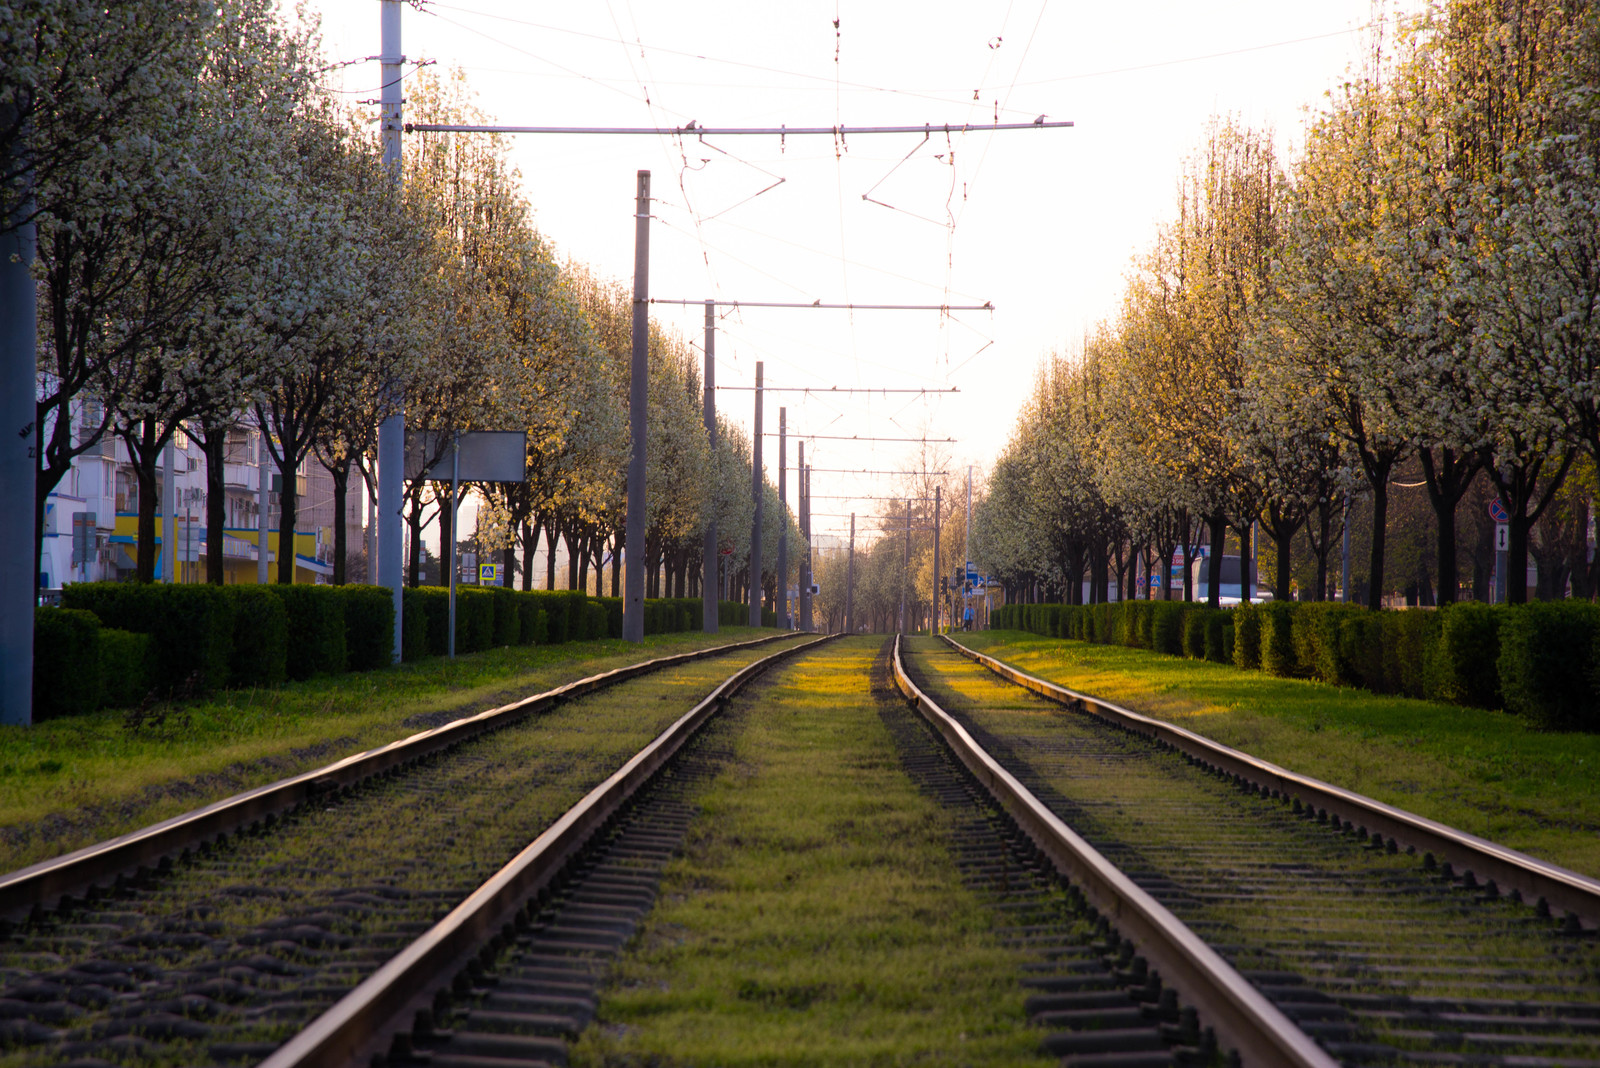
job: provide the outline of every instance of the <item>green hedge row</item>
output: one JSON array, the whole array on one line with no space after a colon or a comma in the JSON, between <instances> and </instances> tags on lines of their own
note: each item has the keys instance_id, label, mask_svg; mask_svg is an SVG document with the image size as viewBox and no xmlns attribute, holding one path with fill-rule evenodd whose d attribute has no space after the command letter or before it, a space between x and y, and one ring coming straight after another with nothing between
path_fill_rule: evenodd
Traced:
<instances>
[{"instance_id":1,"label":"green hedge row","mask_svg":"<svg viewBox=\"0 0 1600 1068\"><path fill-rule=\"evenodd\" d=\"M1600 605L1579 601L1538 602L1510 607L1466 602L1431 611L1377 611L1341 603L1264 602L1222 610L1185 602L1138 601L1087 606L1032 604L1005 605L994 612L994 626L1048 636L1125 645L1260 670L1276 676L1314 678L1328 683L1473 707L1506 709L1551 729L1600 731Z\"/></svg>"},{"instance_id":2,"label":"green hedge row","mask_svg":"<svg viewBox=\"0 0 1600 1068\"><path fill-rule=\"evenodd\" d=\"M103 707L136 704L152 692L161 697L228 687L273 686L318 675L377 669L389 665L394 620L390 592L377 586L273 585L201 586L80 583L64 587L62 608L37 610L35 632L35 718L42 719ZM458 654L499 647L622 637L622 599L590 597L580 591L527 591L469 586L457 588L455 633ZM438 587L405 589L402 646L406 661L447 653L450 630L448 590ZM644 618L647 635L701 629L701 599L647 599ZM719 622L730 626L744 623L748 609L736 602L719 602ZM767 626L775 625L771 611L762 613Z\"/></svg>"}]
</instances>

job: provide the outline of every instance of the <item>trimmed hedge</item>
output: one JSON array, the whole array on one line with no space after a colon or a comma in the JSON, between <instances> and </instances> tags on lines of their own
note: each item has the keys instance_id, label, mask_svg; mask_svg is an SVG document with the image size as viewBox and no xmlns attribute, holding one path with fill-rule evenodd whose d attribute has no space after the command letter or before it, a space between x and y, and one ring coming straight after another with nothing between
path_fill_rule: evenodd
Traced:
<instances>
[{"instance_id":1,"label":"trimmed hedge","mask_svg":"<svg viewBox=\"0 0 1600 1068\"><path fill-rule=\"evenodd\" d=\"M390 666L392 659L394 608L391 592L382 586L354 584L330 588L342 591L344 601L347 671L368 671Z\"/></svg>"},{"instance_id":2,"label":"trimmed hedge","mask_svg":"<svg viewBox=\"0 0 1600 1068\"><path fill-rule=\"evenodd\" d=\"M100 656L100 619L88 610L60 608L36 608L34 625L33 720L41 721L94 710L102 704L102 676Z\"/></svg>"},{"instance_id":3,"label":"trimmed hedge","mask_svg":"<svg viewBox=\"0 0 1600 1068\"><path fill-rule=\"evenodd\" d=\"M231 685L238 687L274 687L282 684L287 675L288 637L288 616L283 599L273 594L270 587L257 585L223 587L234 600L235 610L231 664Z\"/></svg>"},{"instance_id":4,"label":"trimmed hedge","mask_svg":"<svg viewBox=\"0 0 1600 1068\"><path fill-rule=\"evenodd\" d=\"M32 720L36 722L91 712L104 706L125 707L138 704L148 693L152 642L151 636L102 626L97 616L83 609L37 608L35 614Z\"/></svg>"},{"instance_id":5,"label":"trimmed hedge","mask_svg":"<svg viewBox=\"0 0 1600 1068\"><path fill-rule=\"evenodd\" d=\"M235 602L223 587L99 582L69 584L62 590L63 607L94 612L102 625L152 636L150 685L163 696L179 692L199 693L228 685L231 671Z\"/></svg>"},{"instance_id":6,"label":"trimmed hedge","mask_svg":"<svg viewBox=\"0 0 1600 1068\"><path fill-rule=\"evenodd\" d=\"M994 610L993 626L1076 640L1122 643L1264 671L1279 676L1312 678L1332 684L1468 706L1506 709L1549 729L1600 731L1600 605L1582 601L1537 602L1514 606L1491 606L1468 601L1439 609L1375 611L1351 604L1260 602L1222 610L1184 602L1133 602L1084 606L1010 604Z\"/></svg>"},{"instance_id":7,"label":"trimmed hedge","mask_svg":"<svg viewBox=\"0 0 1600 1068\"><path fill-rule=\"evenodd\" d=\"M337 587L321 587L313 585L272 585L264 587L282 601L287 614L289 633L295 636L288 650L287 671L289 678L299 681L323 674L337 674L346 671L345 602Z\"/></svg>"}]
</instances>

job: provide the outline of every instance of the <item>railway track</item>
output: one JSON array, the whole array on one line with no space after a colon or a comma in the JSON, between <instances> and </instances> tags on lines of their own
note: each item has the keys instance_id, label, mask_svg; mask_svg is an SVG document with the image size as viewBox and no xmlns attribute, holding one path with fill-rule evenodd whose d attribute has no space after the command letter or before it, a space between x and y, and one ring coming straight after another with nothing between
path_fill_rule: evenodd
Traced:
<instances>
[{"instance_id":1,"label":"railway track","mask_svg":"<svg viewBox=\"0 0 1600 1068\"><path fill-rule=\"evenodd\" d=\"M10 914L0 936L0 1065L252 1063L272 1053L326 1009L437 930L507 858L525 856L530 841L545 842L543 861L531 870L518 892L533 893L652 769L635 749L674 749L716 705L769 661L798 647L791 642L772 655L765 639L659 660L586 679L249 793L114 841L0 877L0 901ZM605 805L572 809L598 781L611 787ZM478 936L491 910L467 927ZM679 741L660 744L675 728Z\"/></svg>"},{"instance_id":2,"label":"railway track","mask_svg":"<svg viewBox=\"0 0 1600 1068\"><path fill-rule=\"evenodd\" d=\"M1003 772L1213 949L1284 1017L1344 1064L1600 1064L1600 946L1581 920L1585 879L1417 818L1298 777L1220 747L1210 750L1103 708L1098 715L1064 713L1063 704L1088 712L1092 699L1007 680L949 646L924 638L907 643L906 678L988 752ZM1563 894L1561 907L1501 887L1520 884ZM1454 864L1416 846L1416 840L1453 851ZM1502 872L1498 883L1474 871Z\"/></svg>"}]
</instances>

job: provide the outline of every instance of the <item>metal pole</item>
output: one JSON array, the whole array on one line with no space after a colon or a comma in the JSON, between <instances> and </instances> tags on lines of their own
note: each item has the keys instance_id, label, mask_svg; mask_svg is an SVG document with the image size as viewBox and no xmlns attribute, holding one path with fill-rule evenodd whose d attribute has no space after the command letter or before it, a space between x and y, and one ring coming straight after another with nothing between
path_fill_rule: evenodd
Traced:
<instances>
[{"instance_id":1,"label":"metal pole","mask_svg":"<svg viewBox=\"0 0 1600 1068\"><path fill-rule=\"evenodd\" d=\"M401 411L384 418L378 434L377 539L377 573L373 579L390 591L393 607L392 662L401 662L403 647L402 513L404 506L405 417ZM383 166L388 169L395 196L400 196L402 173L401 135L403 122L401 13L403 0L381 0L381 49L380 128Z\"/></svg>"},{"instance_id":2,"label":"metal pole","mask_svg":"<svg viewBox=\"0 0 1600 1068\"><path fill-rule=\"evenodd\" d=\"M940 562L940 519L942 487L936 485L935 490L934 531L934 555L933 559L930 619L930 634L937 636L940 600L939 595L939 586L941 577Z\"/></svg>"},{"instance_id":3,"label":"metal pole","mask_svg":"<svg viewBox=\"0 0 1600 1068\"><path fill-rule=\"evenodd\" d=\"M752 479L752 495L754 507L749 564L749 626L761 627L762 584L761 579L762 568L763 492L762 461L763 419L763 384L764 362L756 362Z\"/></svg>"},{"instance_id":4,"label":"metal pole","mask_svg":"<svg viewBox=\"0 0 1600 1068\"><path fill-rule=\"evenodd\" d=\"M161 564L162 581L167 584L175 584L176 542L176 520L175 457L175 434L169 434L163 453L162 522L162 541Z\"/></svg>"},{"instance_id":5,"label":"metal pole","mask_svg":"<svg viewBox=\"0 0 1600 1068\"><path fill-rule=\"evenodd\" d=\"M630 389L630 457L627 481L627 490L624 574L624 640L642 643L644 636L644 564L646 520L646 465L648 390L648 299L650 171L641 169L637 174L635 225L635 261L632 318Z\"/></svg>"},{"instance_id":6,"label":"metal pole","mask_svg":"<svg viewBox=\"0 0 1600 1068\"><path fill-rule=\"evenodd\" d=\"M909 498L906 502L906 519L904 564L901 583L899 619L898 625L899 633L903 634L907 633L907 592L909 581L910 553L910 545L912 521L911 512L912 506Z\"/></svg>"},{"instance_id":7,"label":"metal pole","mask_svg":"<svg viewBox=\"0 0 1600 1068\"><path fill-rule=\"evenodd\" d=\"M706 525L704 536L702 571L703 633L714 634L719 632L718 576L719 540L715 512ZM717 440L715 401L715 373L714 350L715 326L715 301L706 299L704 307L704 329L703 418L714 471Z\"/></svg>"},{"instance_id":8,"label":"metal pole","mask_svg":"<svg viewBox=\"0 0 1600 1068\"><path fill-rule=\"evenodd\" d=\"M804 455L804 440L798 442L797 489L799 500L799 522L803 543L799 571L800 630L808 633L812 631L811 554L809 511L809 471L805 464Z\"/></svg>"},{"instance_id":9,"label":"metal pole","mask_svg":"<svg viewBox=\"0 0 1600 1068\"><path fill-rule=\"evenodd\" d=\"M780 505L780 528L777 553L776 622L780 629L789 629L789 604L787 596L787 522L788 516L786 496L786 407L780 407L778 492Z\"/></svg>"},{"instance_id":10,"label":"metal pole","mask_svg":"<svg viewBox=\"0 0 1600 1068\"><path fill-rule=\"evenodd\" d=\"M963 595L963 613L961 626L965 627L967 613L971 611L971 590L968 585L967 577L970 570L971 555L970 544L972 500L972 465L969 465L968 471L966 501L966 517L964 533L964 567L961 580Z\"/></svg>"},{"instance_id":11,"label":"metal pole","mask_svg":"<svg viewBox=\"0 0 1600 1068\"><path fill-rule=\"evenodd\" d=\"M1344 510L1342 540L1341 602L1346 603L1350 601L1351 570L1350 521L1351 500L1347 493Z\"/></svg>"},{"instance_id":12,"label":"metal pole","mask_svg":"<svg viewBox=\"0 0 1600 1068\"><path fill-rule=\"evenodd\" d=\"M456 650L456 590L458 574L457 549L458 538L459 434L452 439L452 472L450 502L450 533L448 550L441 545L441 558L446 561L450 569L449 576L448 631L447 646L448 657L454 658Z\"/></svg>"},{"instance_id":13,"label":"metal pole","mask_svg":"<svg viewBox=\"0 0 1600 1068\"><path fill-rule=\"evenodd\" d=\"M853 611L853 582L854 560L855 515L853 512L850 517L850 529L847 565L847 584L845 614L845 629L847 634L855 634Z\"/></svg>"},{"instance_id":14,"label":"metal pole","mask_svg":"<svg viewBox=\"0 0 1600 1068\"><path fill-rule=\"evenodd\" d=\"M258 552L257 583L265 586L270 580L268 550L270 529L269 461L265 426L260 426L258 430Z\"/></svg>"},{"instance_id":15,"label":"metal pole","mask_svg":"<svg viewBox=\"0 0 1600 1068\"><path fill-rule=\"evenodd\" d=\"M36 538L38 448L43 436L36 424L37 320L38 291L31 270L36 251L36 228L31 220L19 225L0 217L0 376L0 415L5 421L0 437L0 495L12 508L24 509L28 519L0 524L0 557L12 563L0 569L0 724L31 725L35 611L39 578L39 543ZM17 206L18 217L30 218L33 210L31 191L25 188ZM0 121L9 126L13 115L8 107L0 112Z\"/></svg>"}]
</instances>

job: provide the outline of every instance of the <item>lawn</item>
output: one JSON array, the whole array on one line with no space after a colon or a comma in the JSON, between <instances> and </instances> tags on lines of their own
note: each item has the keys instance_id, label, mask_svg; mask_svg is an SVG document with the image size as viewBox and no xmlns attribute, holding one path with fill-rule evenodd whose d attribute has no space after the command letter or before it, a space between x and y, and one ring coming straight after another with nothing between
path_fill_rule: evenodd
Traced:
<instances>
[{"instance_id":1,"label":"lawn","mask_svg":"<svg viewBox=\"0 0 1600 1068\"><path fill-rule=\"evenodd\" d=\"M1364 794L1592 876L1600 874L1600 735L1542 731L1509 714L1370 693L1122 647L1040 637L1015 630L956 635L961 642L1041 678L1176 724L1288 768Z\"/></svg>"},{"instance_id":2,"label":"lawn","mask_svg":"<svg viewBox=\"0 0 1600 1068\"><path fill-rule=\"evenodd\" d=\"M901 769L893 739L882 722L868 674L882 638L844 639L775 672L729 709L743 722L727 725L734 755L701 801L683 857L670 864L659 901L601 1001L599 1025L585 1030L572 1057L574 1065L985 1065L1040 1064L1039 1037L1023 1017L1020 951L1002 947L992 931L1001 920L965 887L948 851L953 817L920 791Z\"/></svg>"},{"instance_id":3,"label":"lawn","mask_svg":"<svg viewBox=\"0 0 1600 1068\"><path fill-rule=\"evenodd\" d=\"M653 657L746 640L775 632L745 627L724 627L721 634L679 633L650 636L641 647L615 640L504 648L449 659L432 658L382 671L325 677L272 689L226 691L201 701L157 709L141 717L120 709L49 721L30 727L0 726L0 873L196 808L239 791L318 767L349 753L381 745L464 714L482 711L572 680Z\"/></svg>"}]
</instances>

